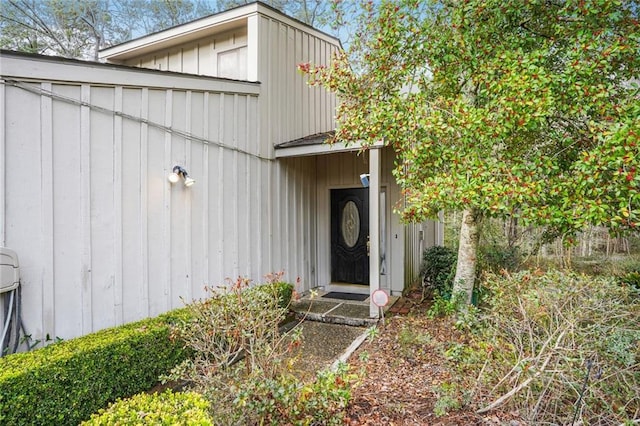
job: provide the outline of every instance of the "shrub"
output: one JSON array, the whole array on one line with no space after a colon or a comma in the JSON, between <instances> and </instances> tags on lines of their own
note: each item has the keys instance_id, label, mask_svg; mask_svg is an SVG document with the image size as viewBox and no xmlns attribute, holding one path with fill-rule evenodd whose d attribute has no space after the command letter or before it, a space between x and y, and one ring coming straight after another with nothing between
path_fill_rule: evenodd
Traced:
<instances>
[{"instance_id":1,"label":"shrub","mask_svg":"<svg viewBox=\"0 0 640 426\"><path fill-rule=\"evenodd\" d=\"M342 364L337 371L324 370L318 373L314 381L306 384L291 375L281 374L271 378L266 378L260 375L255 375L241 382L235 393L236 397L232 403L235 413L235 419L240 420L242 424L301 425L307 425L314 424L327 426L344 424L345 411L351 395L350 386L354 376L348 374L346 365Z\"/></svg>"},{"instance_id":2,"label":"shrub","mask_svg":"<svg viewBox=\"0 0 640 426\"><path fill-rule=\"evenodd\" d=\"M493 243L495 244L482 245L479 247L478 254L478 272L488 272L499 273L503 270L510 271L516 271L523 261L518 247L514 246L503 246Z\"/></svg>"},{"instance_id":3,"label":"shrub","mask_svg":"<svg viewBox=\"0 0 640 426\"><path fill-rule=\"evenodd\" d=\"M186 380L192 389L205 395L215 409L210 412L216 424L309 424L313 419L325 422L340 417L340 410L344 409L349 396L346 373L323 373L311 384L304 384L290 374L290 363L293 350L299 343L301 328L295 328L293 334L283 335L279 331L288 311L288 306L282 306L292 287L279 282L279 276L275 276L266 285L251 287L249 280L239 279L226 291L213 293L210 298L189 304L190 320L181 322L175 329L175 334L196 353L193 358L184 362L173 370L171 378Z\"/></svg>"},{"instance_id":4,"label":"shrub","mask_svg":"<svg viewBox=\"0 0 640 426\"><path fill-rule=\"evenodd\" d=\"M187 353L179 342L169 341L170 324L185 316L186 310L178 310L158 317L104 330L85 336L60 342L31 352L13 354L0 359L0 424L11 425L66 424L77 424L116 398L128 396L147 389L157 383L159 375L164 374L187 357Z\"/></svg>"},{"instance_id":5,"label":"shrub","mask_svg":"<svg viewBox=\"0 0 640 426\"><path fill-rule=\"evenodd\" d=\"M481 372L478 385L485 385L485 405L494 408L501 407L519 411L532 424L571 424L574 416L584 424L621 424L636 418L640 408L640 304L635 291L610 279L550 271L546 273L526 272L503 276L489 275L484 283L491 292L490 307L484 312L482 341L492 349L486 352L485 364L475 356L474 364Z\"/></svg>"},{"instance_id":6,"label":"shrub","mask_svg":"<svg viewBox=\"0 0 640 426\"><path fill-rule=\"evenodd\" d=\"M442 297L447 300L450 299L457 259L457 254L452 250L443 246L432 246L424 251L423 256L423 261L421 269L421 274L423 277L423 285L434 290Z\"/></svg>"},{"instance_id":7,"label":"shrub","mask_svg":"<svg viewBox=\"0 0 640 426\"><path fill-rule=\"evenodd\" d=\"M634 270L627 273L618 278L619 282L624 285L628 285L636 290L640 290L640 271Z\"/></svg>"},{"instance_id":8,"label":"shrub","mask_svg":"<svg viewBox=\"0 0 640 426\"><path fill-rule=\"evenodd\" d=\"M205 425L214 425L208 413L209 403L200 395L194 392L173 392L169 390L159 394L153 394L141 393L127 399L119 399L106 409L102 409L88 420L82 424L87 426L96 425L156 425L160 424L167 425L182 425L186 426Z\"/></svg>"}]
</instances>

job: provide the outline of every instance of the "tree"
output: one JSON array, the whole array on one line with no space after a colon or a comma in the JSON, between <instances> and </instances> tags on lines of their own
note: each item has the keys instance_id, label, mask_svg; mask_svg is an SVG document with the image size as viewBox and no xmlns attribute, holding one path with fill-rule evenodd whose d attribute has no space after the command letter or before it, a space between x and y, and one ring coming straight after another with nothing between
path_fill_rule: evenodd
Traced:
<instances>
[{"instance_id":1,"label":"tree","mask_svg":"<svg viewBox=\"0 0 640 426\"><path fill-rule=\"evenodd\" d=\"M0 0L0 48L33 53L97 60L100 49L129 40L134 36L156 32L224 10L252 2L246 0ZM324 0L264 0L267 4L310 25L329 26L335 6Z\"/></svg>"},{"instance_id":2,"label":"tree","mask_svg":"<svg viewBox=\"0 0 640 426\"><path fill-rule=\"evenodd\" d=\"M97 50L103 46L108 38L119 40L130 37L131 32L126 28L116 25L108 9L108 2L104 0L95 0L80 2L61 0L6 0L0 9L0 46L14 50L79 58L97 58Z\"/></svg>"},{"instance_id":3,"label":"tree","mask_svg":"<svg viewBox=\"0 0 640 426\"><path fill-rule=\"evenodd\" d=\"M522 225L543 225L556 235L570 234L592 223L619 229L634 229L640 226L640 176L637 172L640 137L640 98L637 81L640 72L640 31L638 2L615 0L533 0L521 3L496 0L387 1L364 3L357 17L359 29L349 52L342 52L328 68L300 65L309 75L310 84L319 84L337 93L341 101L337 111L338 127L334 140L363 142L365 146L381 140L397 152L394 173L406 200L402 218L410 222L433 218L443 209L463 211L454 292L462 292L470 303L476 274L476 255L483 217L516 217Z\"/></svg>"},{"instance_id":4,"label":"tree","mask_svg":"<svg viewBox=\"0 0 640 426\"><path fill-rule=\"evenodd\" d=\"M144 34L157 31L192 20L213 12L213 8L204 0L59 0L4 0L0 7L0 47L20 51L69 57L98 60L99 49L131 39L134 34Z\"/></svg>"},{"instance_id":5,"label":"tree","mask_svg":"<svg viewBox=\"0 0 640 426\"><path fill-rule=\"evenodd\" d=\"M330 1L324 0L261 0L266 4L287 14L292 17L312 26L325 26L330 24L333 18L333 11L337 6ZM253 2L255 0L217 0L218 10L226 10L235 7Z\"/></svg>"}]
</instances>

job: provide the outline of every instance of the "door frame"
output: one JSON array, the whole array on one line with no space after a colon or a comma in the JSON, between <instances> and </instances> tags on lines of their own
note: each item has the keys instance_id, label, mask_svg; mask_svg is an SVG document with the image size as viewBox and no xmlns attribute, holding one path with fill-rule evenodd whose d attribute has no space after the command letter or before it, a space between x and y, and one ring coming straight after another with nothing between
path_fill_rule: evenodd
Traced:
<instances>
[{"instance_id":1,"label":"door frame","mask_svg":"<svg viewBox=\"0 0 640 426\"><path fill-rule=\"evenodd\" d=\"M354 184L343 184L341 185L330 185L325 188L323 196L326 202L327 210L319 213L327 216L327 225L326 229L317 228L316 232L325 234L325 238L319 238L319 241L326 241L324 248L319 247L318 253L324 250L327 261L325 265L328 282L320 282L316 285L323 288L327 292L341 292L357 294L370 294L370 285L341 283L331 282L331 191L335 189L342 189L363 188ZM381 241L385 246L380 248L383 249L386 256L386 276L382 279L386 282L390 274L391 261L390 257L389 244L391 232L389 219L390 207L388 196L388 185L383 183L380 187L380 194L386 194L380 198L384 200L384 205L380 204L380 219L386 226L381 226L382 230L385 234ZM372 203L370 199L369 205ZM318 261L318 265L322 264Z\"/></svg>"}]
</instances>

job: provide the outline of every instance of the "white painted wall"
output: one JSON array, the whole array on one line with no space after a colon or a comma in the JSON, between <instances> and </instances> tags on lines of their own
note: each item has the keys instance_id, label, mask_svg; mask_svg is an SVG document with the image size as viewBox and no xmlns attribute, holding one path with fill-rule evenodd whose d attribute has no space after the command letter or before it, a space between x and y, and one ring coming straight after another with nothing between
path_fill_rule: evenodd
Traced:
<instances>
[{"instance_id":1,"label":"white painted wall","mask_svg":"<svg viewBox=\"0 0 640 426\"><path fill-rule=\"evenodd\" d=\"M153 69L217 77L221 77L242 80L248 80L247 61L247 33L246 20L243 20L238 28L217 33L192 41L169 48L159 48L140 57L135 57L122 62L125 65Z\"/></svg>"},{"instance_id":2,"label":"white painted wall","mask_svg":"<svg viewBox=\"0 0 640 426\"><path fill-rule=\"evenodd\" d=\"M268 137L270 146L308 136L335 130L335 118L336 96L321 87L309 87L306 76L297 70L300 63L329 64L333 54L340 48L336 41L281 15L269 14L259 14L248 18L248 29L250 64L250 80L260 81L267 102L262 104L262 133ZM257 55L257 63L252 66L252 54ZM258 44L256 51L252 50L252 40Z\"/></svg>"},{"instance_id":3,"label":"white painted wall","mask_svg":"<svg viewBox=\"0 0 640 426\"><path fill-rule=\"evenodd\" d=\"M335 126L334 116L336 104L336 96L320 87L308 87L306 76L297 70L300 63L309 63L328 66L332 57L340 48L338 40L288 17L260 3L244 6L114 47L103 52L103 56L110 61L132 66L261 82L260 127L261 142L270 148L269 154L273 156L272 145L333 130Z\"/></svg>"},{"instance_id":4,"label":"white painted wall","mask_svg":"<svg viewBox=\"0 0 640 426\"><path fill-rule=\"evenodd\" d=\"M121 68L39 57L3 54L0 108L4 110L0 146L0 171L3 181L0 203L0 243L17 251L21 262L25 326L35 340L48 335L67 339L96 330L154 315L182 305L182 301L204 296L203 285L221 285L225 279L244 275L258 280L267 272L285 270L287 279L308 287L314 280L315 246L313 242L315 192L313 158L274 161L255 126L260 122L260 85ZM183 165L197 182L190 188L168 182L167 175L175 164Z\"/></svg>"}]
</instances>

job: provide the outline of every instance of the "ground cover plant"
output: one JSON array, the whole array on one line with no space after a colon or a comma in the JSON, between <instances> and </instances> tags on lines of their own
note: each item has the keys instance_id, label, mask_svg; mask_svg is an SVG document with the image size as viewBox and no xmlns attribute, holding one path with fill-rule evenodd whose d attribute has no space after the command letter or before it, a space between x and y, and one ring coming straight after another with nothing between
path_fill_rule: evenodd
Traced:
<instances>
[{"instance_id":1,"label":"ground cover plant","mask_svg":"<svg viewBox=\"0 0 640 426\"><path fill-rule=\"evenodd\" d=\"M640 418L640 294L632 287L610 278L586 276L552 270L485 276L482 284L488 289L478 308L471 307L463 314L451 309L446 316L427 315L431 306L429 300L420 305L421 292L415 294L414 307L409 315L393 317L378 329L377 337L364 343L350 361L355 370L362 371L361 380L353 389L348 415L351 424L443 425L498 424L526 425L543 424L586 424L610 425L637 424Z\"/></svg>"},{"instance_id":2,"label":"ground cover plant","mask_svg":"<svg viewBox=\"0 0 640 426\"><path fill-rule=\"evenodd\" d=\"M480 412L504 405L517 411L530 422L567 424L580 420L585 424L619 424L640 419L640 296L631 286L618 283L613 279L550 271L545 273L527 272L501 276L491 275L483 282L492 294L489 305L481 317L481 331L471 348L486 348L486 358L478 376L479 381L491 391L483 395L485 402L491 400ZM482 357L472 358L465 360L468 367L477 369Z\"/></svg>"}]
</instances>

